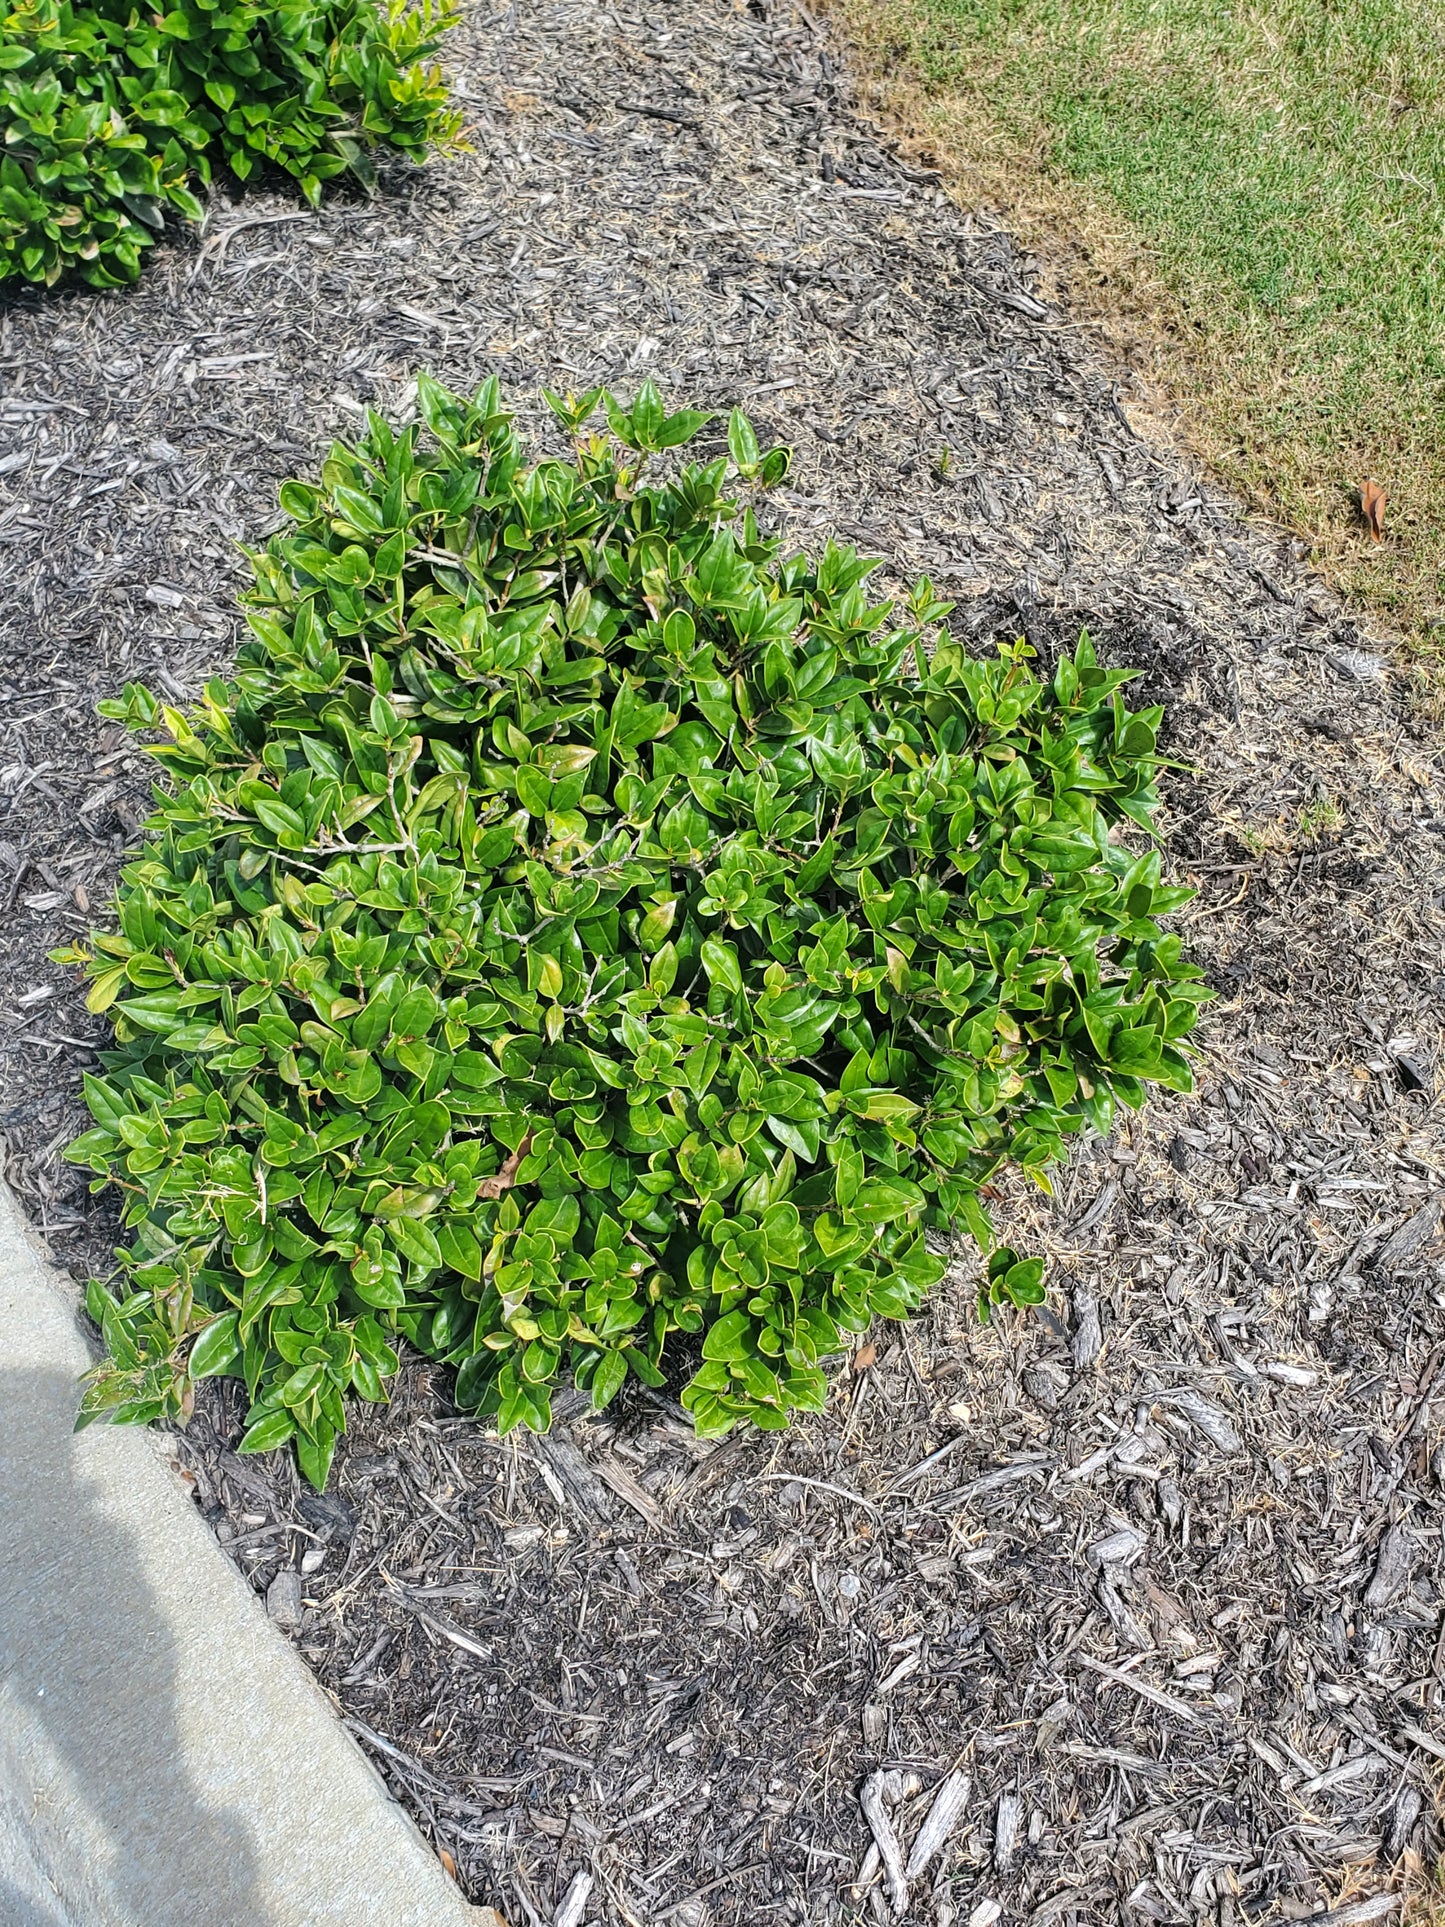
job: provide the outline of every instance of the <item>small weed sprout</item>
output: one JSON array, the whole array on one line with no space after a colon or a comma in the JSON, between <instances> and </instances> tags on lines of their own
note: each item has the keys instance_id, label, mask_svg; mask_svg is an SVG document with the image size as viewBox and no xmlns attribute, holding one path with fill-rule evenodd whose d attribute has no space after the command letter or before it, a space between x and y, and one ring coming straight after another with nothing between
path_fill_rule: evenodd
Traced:
<instances>
[{"instance_id":1,"label":"small weed sprout","mask_svg":"<svg viewBox=\"0 0 1445 1927\"><path fill-rule=\"evenodd\" d=\"M1299 811L1299 827L1302 840L1308 844L1316 844L1342 829L1347 817L1337 798L1321 793Z\"/></svg>"}]
</instances>

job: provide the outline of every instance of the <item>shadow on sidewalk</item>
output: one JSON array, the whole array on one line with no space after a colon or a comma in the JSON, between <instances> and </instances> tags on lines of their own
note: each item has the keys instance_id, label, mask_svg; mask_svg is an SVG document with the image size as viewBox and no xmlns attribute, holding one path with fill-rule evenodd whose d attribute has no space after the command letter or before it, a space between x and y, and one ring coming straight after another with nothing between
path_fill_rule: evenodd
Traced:
<instances>
[{"instance_id":1,"label":"shadow on sidewalk","mask_svg":"<svg viewBox=\"0 0 1445 1927\"><path fill-rule=\"evenodd\" d=\"M244 1818L206 1802L188 1780L178 1708L185 1661L127 1530L104 1514L95 1488L79 1468L71 1429L78 1396L75 1380L63 1371L0 1371L0 1919L6 1927L264 1927L272 1912L257 1884L253 1835Z\"/></svg>"}]
</instances>

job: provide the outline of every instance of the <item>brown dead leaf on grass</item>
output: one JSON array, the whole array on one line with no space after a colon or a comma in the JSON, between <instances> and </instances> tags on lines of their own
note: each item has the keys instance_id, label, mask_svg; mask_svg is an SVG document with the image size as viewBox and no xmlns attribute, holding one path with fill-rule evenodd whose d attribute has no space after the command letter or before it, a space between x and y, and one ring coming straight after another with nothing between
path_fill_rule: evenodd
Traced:
<instances>
[{"instance_id":1,"label":"brown dead leaf on grass","mask_svg":"<svg viewBox=\"0 0 1445 1927\"><path fill-rule=\"evenodd\" d=\"M1373 540L1378 541L1383 538L1386 501L1386 493L1383 487L1374 481L1366 480L1360 489L1360 506L1362 518Z\"/></svg>"}]
</instances>

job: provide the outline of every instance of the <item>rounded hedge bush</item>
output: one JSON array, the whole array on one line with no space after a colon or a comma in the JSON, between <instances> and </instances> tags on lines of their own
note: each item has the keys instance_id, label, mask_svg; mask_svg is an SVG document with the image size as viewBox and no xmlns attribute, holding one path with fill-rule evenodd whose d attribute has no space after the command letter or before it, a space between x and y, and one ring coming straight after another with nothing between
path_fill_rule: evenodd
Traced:
<instances>
[{"instance_id":1,"label":"rounded hedge bush","mask_svg":"<svg viewBox=\"0 0 1445 1927\"><path fill-rule=\"evenodd\" d=\"M937 628L949 612L924 579L899 607L867 598L873 564L847 549L786 556L728 490L762 491L787 468L734 413L723 454L648 478L649 458L697 437L708 416L665 412L650 384L626 410L608 395L548 399L574 440L574 459L529 462L493 381L468 402L423 378L424 434L379 420L280 498L294 526L260 553L236 675L183 716L134 685L105 713L170 735L153 753L167 772L141 855L122 872L115 932L60 956L89 966L92 1008L112 1014L118 1049L86 1084L96 1124L69 1152L121 1189L131 1242L114 1283L89 1290L110 1354L88 1385L82 1416L185 1416L197 1378L239 1373L252 1401L243 1450L296 1442L306 1476L323 1484L348 1393L382 1399L398 1336L457 1368L457 1402L508 1427L548 1425L550 1389L565 1372L604 1405L630 1373L657 1385L671 1334L698 1334L701 1357L682 1397L703 1433L822 1405L825 1358L878 1315L904 1318L943 1271L924 1228L963 1224L990 1254L979 1303L1038 1303L1043 1264L994 1247L979 1188L1005 1163L1045 1178L1072 1135L1141 1102L1146 1081L1189 1088L1183 1038L1205 994L1156 917L1188 896L1110 832L1150 823L1159 710L1131 714L1086 640L1041 683L1021 642L979 661ZM601 402L611 434L586 432Z\"/></svg>"}]
</instances>

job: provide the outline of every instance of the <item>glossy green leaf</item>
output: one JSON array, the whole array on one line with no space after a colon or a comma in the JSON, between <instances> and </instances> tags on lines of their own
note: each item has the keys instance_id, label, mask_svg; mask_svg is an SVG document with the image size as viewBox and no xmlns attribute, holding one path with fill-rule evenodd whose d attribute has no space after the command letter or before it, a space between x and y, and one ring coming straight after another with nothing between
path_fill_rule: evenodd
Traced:
<instances>
[{"instance_id":1,"label":"glossy green leaf","mask_svg":"<svg viewBox=\"0 0 1445 1927\"><path fill-rule=\"evenodd\" d=\"M248 1427L236 1448L240 1453L252 1453L274 1449L287 1443L294 1437L296 1430L295 1420L289 1411L277 1410L263 1415Z\"/></svg>"},{"instance_id":2,"label":"glossy green leaf","mask_svg":"<svg viewBox=\"0 0 1445 1927\"><path fill-rule=\"evenodd\" d=\"M224 1372L239 1356L241 1347L238 1334L239 1312L231 1311L213 1320L204 1330L192 1348L187 1368L193 1380Z\"/></svg>"}]
</instances>

